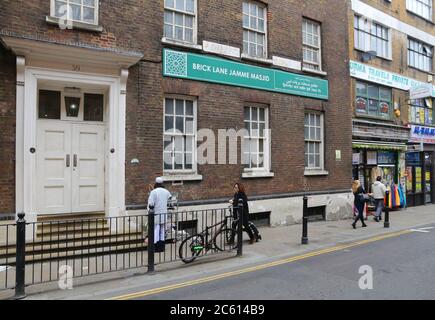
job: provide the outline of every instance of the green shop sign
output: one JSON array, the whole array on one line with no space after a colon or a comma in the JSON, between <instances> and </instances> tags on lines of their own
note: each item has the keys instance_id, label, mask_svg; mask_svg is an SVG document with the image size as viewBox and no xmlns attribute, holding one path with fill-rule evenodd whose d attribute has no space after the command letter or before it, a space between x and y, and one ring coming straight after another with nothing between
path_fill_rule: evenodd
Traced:
<instances>
[{"instance_id":1,"label":"green shop sign","mask_svg":"<svg viewBox=\"0 0 435 320\"><path fill-rule=\"evenodd\" d=\"M163 75L165 76L210 82L228 85L264 90L327 100L329 96L329 92L328 81L316 78L270 69L253 66L204 55L195 54L164 49L163 54Z\"/></svg>"}]
</instances>

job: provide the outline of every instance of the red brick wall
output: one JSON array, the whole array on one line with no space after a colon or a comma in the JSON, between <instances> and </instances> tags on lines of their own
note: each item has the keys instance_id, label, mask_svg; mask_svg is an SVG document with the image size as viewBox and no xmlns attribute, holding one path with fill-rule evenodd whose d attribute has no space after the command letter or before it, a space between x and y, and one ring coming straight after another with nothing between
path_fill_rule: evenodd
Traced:
<instances>
[{"instance_id":1,"label":"red brick wall","mask_svg":"<svg viewBox=\"0 0 435 320\"><path fill-rule=\"evenodd\" d=\"M130 69L127 98L126 157L126 204L143 203L146 197L146 184L152 182L155 176L162 173L163 97L169 93L191 94L198 97L198 128L222 129L243 127L243 106L246 101L267 103L270 107L270 125L272 129L272 169L276 178L245 180L250 195L303 191L305 179L309 190L327 190L348 188L351 177L351 119L348 62L348 33L347 0L316 1L280 0L262 1L268 5L268 48L269 58L275 55L298 60L302 59L302 16L322 22L323 66L330 84L330 100L325 102L288 95L189 81L162 78L161 61L163 45L161 41L163 34L163 1L129 1L107 0L100 1L100 25L104 28L102 33L73 30L62 30L45 22L45 18L49 13L49 0L3 0L2 5L7 10L0 10L0 32L75 45L83 45L139 51L144 52L144 60ZM242 6L240 0L199 0L198 43L207 40L238 47L242 47ZM330 173L328 177L311 177L304 179L304 146L303 127L304 111L307 107L325 111L326 140L325 167ZM199 166L199 172L205 179L201 182L190 182L181 187L169 187L180 192L182 200L193 200L226 197L232 193L232 183L241 177L242 167L231 165ZM0 186L2 195L13 192L13 168L7 170L6 179L1 175ZM8 110L7 116L14 119L15 101L13 96L2 108L2 122L4 117L3 108ZM2 67L0 83L12 81L11 93L15 79L13 68L5 77ZM337 162L334 157L336 148L342 151L342 160ZM0 211L8 211L10 204L0 204ZM6 139L14 141L14 129ZM129 163L134 158L141 160L138 165ZM8 121L6 127L13 126L13 121Z\"/></svg>"},{"instance_id":2,"label":"red brick wall","mask_svg":"<svg viewBox=\"0 0 435 320\"><path fill-rule=\"evenodd\" d=\"M7 51L0 44L0 151L0 213L13 213L15 209L15 132L16 114L15 110L16 76L15 59L11 52Z\"/></svg>"}]
</instances>

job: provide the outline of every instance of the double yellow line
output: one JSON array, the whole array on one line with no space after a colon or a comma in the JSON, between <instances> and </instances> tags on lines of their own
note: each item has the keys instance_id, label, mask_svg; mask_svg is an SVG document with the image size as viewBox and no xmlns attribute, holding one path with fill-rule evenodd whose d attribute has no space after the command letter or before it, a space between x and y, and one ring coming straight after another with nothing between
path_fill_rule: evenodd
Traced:
<instances>
[{"instance_id":1,"label":"double yellow line","mask_svg":"<svg viewBox=\"0 0 435 320\"><path fill-rule=\"evenodd\" d=\"M320 250L301 255L288 258L260 265L239 270L225 273L189 281L177 284L147 290L140 292L114 297L106 300L129 300L157 294L173 290L205 283L222 279L243 274L281 265L313 257L354 247L385 239L407 234L412 232L411 229L379 236L364 240L358 241L348 244L335 246L333 247Z\"/></svg>"}]
</instances>

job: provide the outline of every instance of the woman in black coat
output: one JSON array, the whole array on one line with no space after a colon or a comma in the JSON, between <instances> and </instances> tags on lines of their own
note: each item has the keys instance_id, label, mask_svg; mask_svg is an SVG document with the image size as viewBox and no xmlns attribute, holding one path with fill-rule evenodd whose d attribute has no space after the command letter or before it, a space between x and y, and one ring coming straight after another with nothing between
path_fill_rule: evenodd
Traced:
<instances>
[{"instance_id":1,"label":"woman in black coat","mask_svg":"<svg viewBox=\"0 0 435 320\"><path fill-rule=\"evenodd\" d=\"M353 221L352 226L355 230L356 228L356 224L360 219L362 223L362 227L367 227L367 226L364 221L364 212L365 202L363 196L366 193L359 180L355 180L352 185L352 191L354 195L355 199L354 200L354 205L358 213L357 218L356 216L354 223Z\"/></svg>"},{"instance_id":2,"label":"woman in black coat","mask_svg":"<svg viewBox=\"0 0 435 320\"><path fill-rule=\"evenodd\" d=\"M229 201L233 205L234 219L238 219L238 206L240 198L243 202L243 225L245 230L248 234L250 239L250 244L253 244L256 240L254 235L249 225L249 211L248 200L247 195L246 195L244 186L240 183L235 183L234 188L235 193L233 199Z\"/></svg>"}]
</instances>

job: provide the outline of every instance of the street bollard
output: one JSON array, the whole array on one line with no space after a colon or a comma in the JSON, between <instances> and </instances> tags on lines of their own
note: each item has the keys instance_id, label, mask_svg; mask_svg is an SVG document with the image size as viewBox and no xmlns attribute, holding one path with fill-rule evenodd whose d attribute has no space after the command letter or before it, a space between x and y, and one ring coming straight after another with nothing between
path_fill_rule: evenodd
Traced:
<instances>
[{"instance_id":1,"label":"street bollard","mask_svg":"<svg viewBox=\"0 0 435 320\"><path fill-rule=\"evenodd\" d=\"M237 256L242 256L243 254L243 200L241 199L239 199L237 210L238 212L237 218L238 216L237 240Z\"/></svg>"},{"instance_id":2,"label":"street bollard","mask_svg":"<svg viewBox=\"0 0 435 320\"><path fill-rule=\"evenodd\" d=\"M389 192L387 189L386 194L386 202L385 215L384 224L384 228L388 228L390 227L389 216L390 207L389 196Z\"/></svg>"},{"instance_id":3,"label":"street bollard","mask_svg":"<svg viewBox=\"0 0 435 320\"><path fill-rule=\"evenodd\" d=\"M303 201L303 218L302 225L303 229L302 232L302 236L301 243L304 245L308 244L308 197L305 195L304 194Z\"/></svg>"},{"instance_id":4,"label":"street bollard","mask_svg":"<svg viewBox=\"0 0 435 320\"><path fill-rule=\"evenodd\" d=\"M155 234L154 236L155 219L154 206L150 206L149 208L148 215L148 249L147 247L148 253L148 273L150 274L154 273L154 262L155 246L154 242Z\"/></svg>"},{"instance_id":5,"label":"street bollard","mask_svg":"<svg viewBox=\"0 0 435 320\"><path fill-rule=\"evenodd\" d=\"M24 218L26 214L22 213L19 213L17 223L16 246L16 275L15 294L14 299L22 299L26 297L25 290L25 257L26 235L26 222Z\"/></svg>"}]
</instances>

